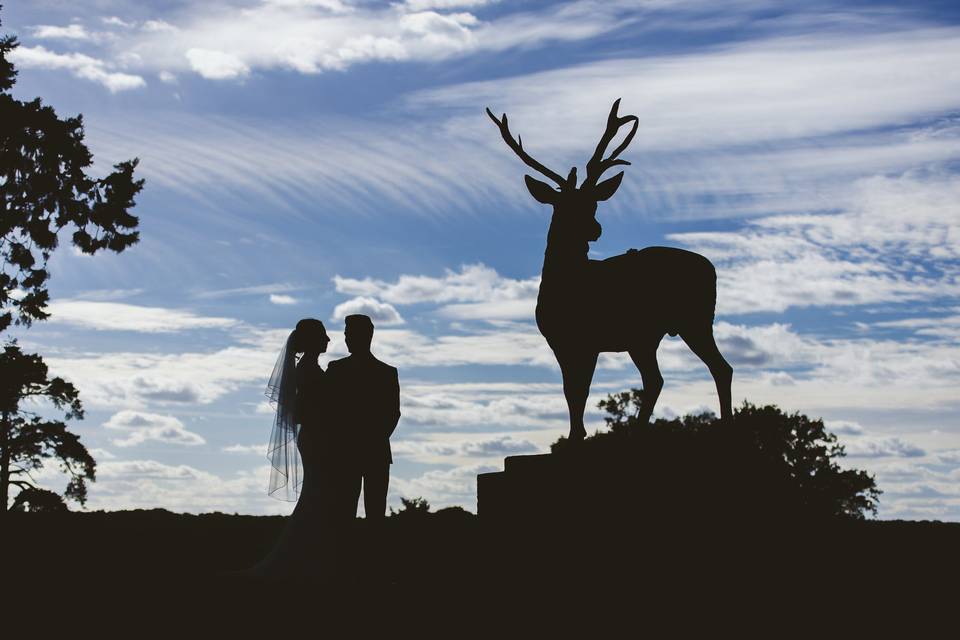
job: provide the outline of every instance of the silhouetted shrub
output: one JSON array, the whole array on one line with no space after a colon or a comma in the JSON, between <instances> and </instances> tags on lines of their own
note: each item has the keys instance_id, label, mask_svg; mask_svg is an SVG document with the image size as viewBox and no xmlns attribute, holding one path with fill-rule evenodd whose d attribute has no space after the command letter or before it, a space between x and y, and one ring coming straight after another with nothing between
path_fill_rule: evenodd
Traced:
<instances>
[{"instance_id":1,"label":"silhouetted shrub","mask_svg":"<svg viewBox=\"0 0 960 640\"><path fill-rule=\"evenodd\" d=\"M406 518L413 517L423 517L429 514L430 508L429 502L425 499L421 497L411 499L401 498L402 508L396 512L391 506L389 514L393 517L402 517Z\"/></svg>"},{"instance_id":2,"label":"silhouetted shrub","mask_svg":"<svg viewBox=\"0 0 960 640\"><path fill-rule=\"evenodd\" d=\"M774 405L756 406L744 401L730 422L723 422L710 412L641 424L637 417L642 391L634 389L609 396L599 403L610 431L596 433L580 443L572 443L561 437L550 449L562 459L577 460L578 467L602 478L612 487L628 488L635 495L644 495L648 505L667 505L677 512L686 506L706 510L713 515L734 512L755 517L821 519L835 517L861 519L867 514L875 514L880 492L872 476L863 471L841 468L837 461L845 455L844 448L819 420L797 413L787 414Z\"/></svg>"},{"instance_id":3,"label":"silhouetted shrub","mask_svg":"<svg viewBox=\"0 0 960 640\"><path fill-rule=\"evenodd\" d=\"M11 511L24 511L34 513L39 513L62 512L68 511L67 505L61 496L55 492L40 488L30 487L19 492L10 508Z\"/></svg>"}]
</instances>

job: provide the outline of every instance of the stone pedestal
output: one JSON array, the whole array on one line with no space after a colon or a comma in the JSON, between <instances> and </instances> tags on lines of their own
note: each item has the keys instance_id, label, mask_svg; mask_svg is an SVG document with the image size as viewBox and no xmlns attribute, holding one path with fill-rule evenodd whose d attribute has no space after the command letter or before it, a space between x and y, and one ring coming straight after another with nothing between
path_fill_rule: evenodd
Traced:
<instances>
[{"instance_id":1,"label":"stone pedestal","mask_svg":"<svg viewBox=\"0 0 960 640\"><path fill-rule=\"evenodd\" d=\"M688 446L684 441L668 446L656 443L644 447L628 438L610 439L599 444L587 442L556 453L506 457L503 472L479 474L477 481L478 495L477 512L483 522L518 530L517 524L531 531L561 526L565 529L642 527L647 530L652 523L736 518L741 520L772 511L785 495L756 465L743 458L733 463L716 448Z\"/></svg>"},{"instance_id":2,"label":"stone pedestal","mask_svg":"<svg viewBox=\"0 0 960 640\"><path fill-rule=\"evenodd\" d=\"M556 462L550 454L511 456L504 460L504 472L480 473L477 478L477 514L486 520L499 520L520 515L524 512L523 506L530 507L540 502L552 492L550 484L556 474Z\"/></svg>"},{"instance_id":3,"label":"stone pedestal","mask_svg":"<svg viewBox=\"0 0 960 640\"><path fill-rule=\"evenodd\" d=\"M598 473L591 460L579 456L547 454L506 457L503 472L479 474L477 479L478 495L478 515L486 522L521 522L530 524L569 518L584 518L600 512L611 513L616 507L610 502L620 495L617 486L621 484L608 474Z\"/></svg>"}]
</instances>

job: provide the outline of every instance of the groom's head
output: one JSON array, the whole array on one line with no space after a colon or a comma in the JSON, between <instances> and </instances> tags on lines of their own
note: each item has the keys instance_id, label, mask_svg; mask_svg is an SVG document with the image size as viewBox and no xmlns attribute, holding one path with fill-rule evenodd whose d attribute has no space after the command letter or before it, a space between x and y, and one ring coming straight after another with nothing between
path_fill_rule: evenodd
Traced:
<instances>
[{"instance_id":1,"label":"groom's head","mask_svg":"<svg viewBox=\"0 0 960 640\"><path fill-rule=\"evenodd\" d=\"M346 315L345 322L345 330L344 332L346 345L351 354L360 354L369 353L374 330L374 326L369 316L360 314Z\"/></svg>"}]
</instances>

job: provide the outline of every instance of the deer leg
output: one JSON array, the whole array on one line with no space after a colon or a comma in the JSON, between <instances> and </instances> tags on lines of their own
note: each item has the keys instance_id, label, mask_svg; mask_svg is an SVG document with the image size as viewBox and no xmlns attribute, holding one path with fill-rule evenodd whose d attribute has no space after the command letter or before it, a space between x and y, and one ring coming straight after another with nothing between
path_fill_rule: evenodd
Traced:
<instances>
[{"instance_id":1,"label":"deer leg","mask_svg":"<svg viewBox=\"0 0 960 640\"><path fill-rule=\"evenodd\" d=\"M643 393L641 405L638 415L639 424L648 424L663 386L663 378L659 369L656 353L656 345L653 349L633 350L628 353L640 372L643 383Z\"/></svg>"},{"instance_id":2,"label":"deer leg","mask_svg":"<svg viewBox=\"0 0 960 640\"><path fill-rule=\"evenodd\" d=\"M733 370L721 354L717 346L713 335L712 326L708 326L706 330L694 332L682 332L681 337L689 347L708 367L715 382L718 393L721 411L721 418L726 421L732 417L731 394L731 387Z\"/></svg>"},{"instance_id":3,"label":"deer leg","mask_svg":"<svg viewBox=\"0 0 960 640\"><path fill-rule=\"evenodd\" d=\"M599 353L558 354L557 358L562 372L564 394L568 405L570 421L570 428L569 437L570 441L581 440L586 436L583 416L597 360Z\"/></svg>"}]
</instances>

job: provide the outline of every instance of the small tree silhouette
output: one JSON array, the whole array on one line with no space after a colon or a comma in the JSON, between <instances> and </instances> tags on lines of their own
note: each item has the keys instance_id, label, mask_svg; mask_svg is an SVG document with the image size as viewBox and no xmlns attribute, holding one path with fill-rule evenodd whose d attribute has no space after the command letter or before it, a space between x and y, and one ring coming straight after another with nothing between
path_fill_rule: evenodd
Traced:
<instances>
[{"instance_id":1,"label":"small tree silhouette","mask_svg":"<svg viewBox=\"0 0 960 640\"><path fill-rule=\"evenodd\" d=\"M38 355L24 354L15 344L7 344L0 353L0 369L3 373L0 383L0 515L8 510L63 510L66 506L57 494L37 487L29 473L41 467L45 459L56 458L62 470L71 476L64 495L84 505L86 498L86 480L95 480L95 462L76 435L68 432L64 422L47 418L35 412L22 408L22 402L29 399L31 407L40 407L45 403L56 409L65 411L65 419L82 419L83 412L76 388L59 377L49 379L47 367ZM20 489L12 505L8 505L11 485Z\"/></svg>"}]
</instances>

